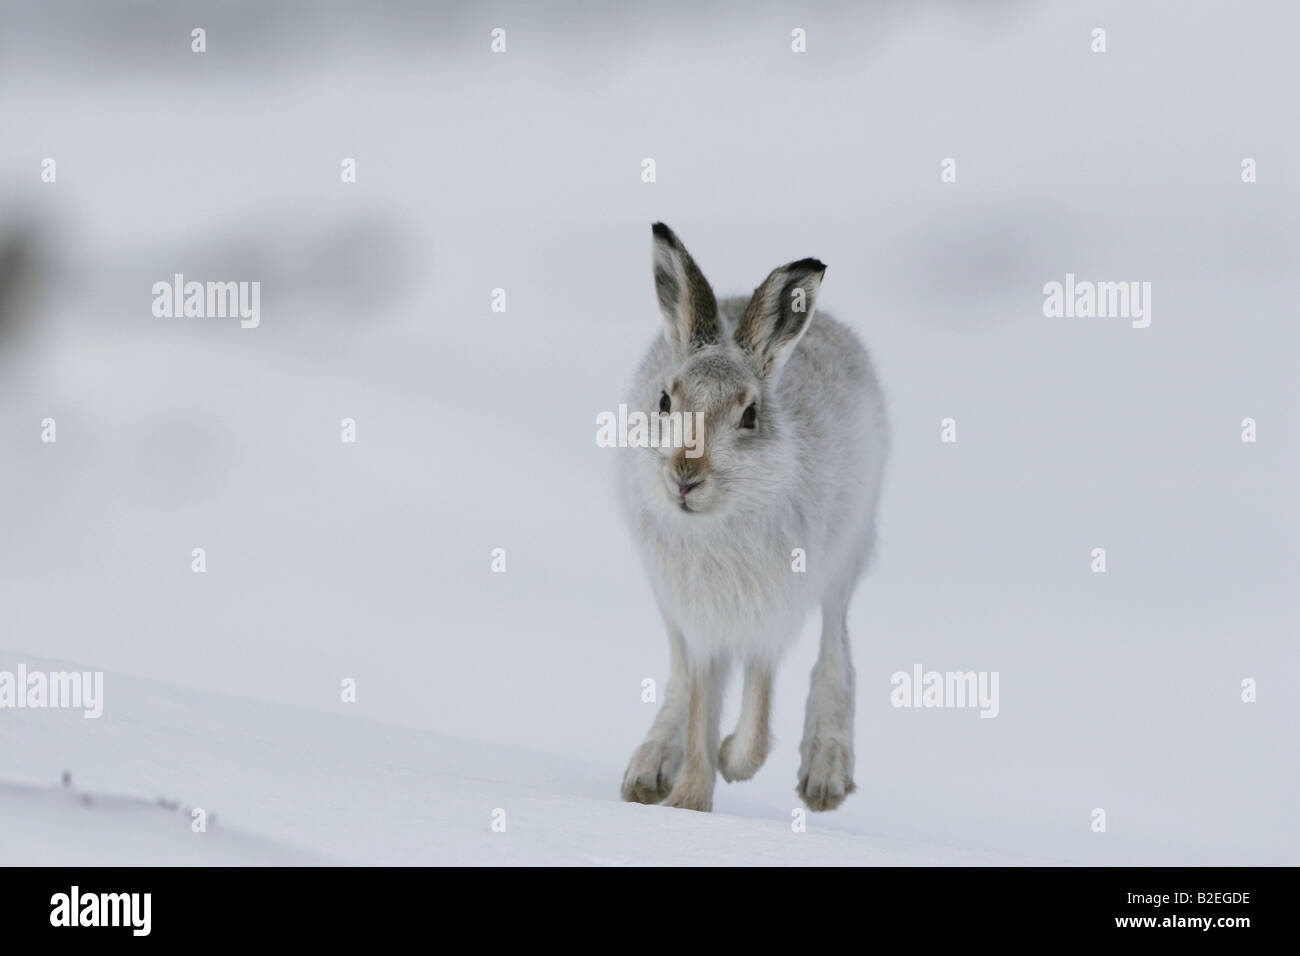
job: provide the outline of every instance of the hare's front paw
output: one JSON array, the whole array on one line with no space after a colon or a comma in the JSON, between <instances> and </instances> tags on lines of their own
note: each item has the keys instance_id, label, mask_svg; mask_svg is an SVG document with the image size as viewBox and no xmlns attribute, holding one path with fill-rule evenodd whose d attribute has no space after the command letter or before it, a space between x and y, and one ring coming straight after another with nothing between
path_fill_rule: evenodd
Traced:
<instances>
[{"instance_id":1,"label":"hare's front paw","mask_svg":"<svg viewBox=\"0 0 1300 956\"><path fill-rule=\"evenodd\" d=\"M712 808L712 779L707 783L693 781L688 775L676 786L668 796L665 805L670 807L705 812L710 812Z\"/></svg>"},{"instance_id":2,"label":"hare's front paw","mask_svg":"<svg viewBox=\"0 0 1300 956\"><path fill-rule=\"evenodd\" d=\"M683 759L682 747L672 745L663 741L650 739L643 742L633 754L623 780L621 792L623 801L654 805L664 800L672 790Z\"/></svg>"},{"instance_id":3,"label":"hare's front paw","mask_svg":"<svg viewBox=\"0 0 1300 956\"><path fill-rule=\"evenodd\" d=\"M736 734L731 734L722 743L719 756L719 769L727 783L748 780L760 769L766 758L768 749L767 742Z\"/></svg>"},{"instance_id":4,"label":"hare's front paw","mask_svg":"<svg viewBox=\"0 0 1300 956\"><path fill-rule=\"evenodd\" d=\"M803 759L799 774L797 792L805 804L813 811L826 811L836 809L855 788L852 778L853 756L851 747L836 739L827 737L811 737L802 745Z\"/></svg>"}]
</instances>

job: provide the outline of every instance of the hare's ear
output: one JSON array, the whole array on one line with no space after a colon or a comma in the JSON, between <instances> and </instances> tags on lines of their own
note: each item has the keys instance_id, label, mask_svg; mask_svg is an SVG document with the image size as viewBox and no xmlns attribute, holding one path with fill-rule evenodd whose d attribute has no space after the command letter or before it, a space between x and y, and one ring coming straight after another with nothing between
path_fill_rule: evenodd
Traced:
<instances>
[{"instance_id":1,"label":"hare's ear","mask_svg":"<svg viewBox=\"0 0 1300 956\"><path fill-rule=\"evenodd\" d=\"M826 266L817 259L807 258L776 268L754 292L736 329L735 338L738 345L752 356L761 378L775 377L808 327L814 311L815 303Z\"/></svg>"},{"instance_id":2,"label":"hare's ear","mask_svg":"<svg viewBox=\"0 0 1300 956\"><path fill-rule=\"evenodd\" d=\"M670 346L679 358L700 347L718 342L722 336L715 296L707 281L681 242L664 223L655 223L653 227L653 269L657 298L666 323L665 336Z\"/></svg>"}]
</instances>

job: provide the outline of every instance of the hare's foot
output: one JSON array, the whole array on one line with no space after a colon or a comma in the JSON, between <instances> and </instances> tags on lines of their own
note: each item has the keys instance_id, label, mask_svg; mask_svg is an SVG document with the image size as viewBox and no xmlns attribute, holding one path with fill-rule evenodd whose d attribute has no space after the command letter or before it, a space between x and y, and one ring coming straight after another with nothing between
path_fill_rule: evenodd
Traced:
<instances>
[{"instance_id":1,"label":"hare's foot","mask_svg":"<svg viewBox=\"0 0 1300 956\"><path fill-rule=\"evenodd\" d=\"M853 767L853 754L851 745L833 737L815 735L805 739L801 746L802 760L798 778L797 792L808 808L814 811L828 811L836 808L856 789L852 779Z\"/></svg>"},{"instance_id":2,"label":"hare's foot","mask_svg":"<svg viewBox=\"0 0 1300 956\"><path fill-rule=\"evenodd\" d=\"M763 764L770 750L770 706L772 683L772 668L767 662L757 661L746 665L744 687L741 711L735 731L723 741L719 754L719 768L725 780L730 782L750 779Z\"/></svg>"},{"instance_id":3,"label":"hare's foot","mask_svg":"<svg viewBox=\"0 0 1300 956\"><path fill-rule=\"evenodd\" d=\"M683 758L683 745L679 742L671 742L656 738L648 738L635 751L625 772L621 792L623 801L650 804L660 803L671 792L680 770Z\"/></svg>"},{"instance_id":4,"label":"hare's foot","mask_svg":"<svg viewBox=\"0 0 1300 956\"><path fill-rule=\"evenodd\" d=\"M748 780L761 768L768 754L768 741L764 738L756 738L739 730L726 738L721 745L719 757L719 769L726 782L734 782Z\"/></svg>"},{"instance_id":5,"label":"hare's foot","mask_svg":"<svg viewBox=\"0 0 1300 956\"><path fill-rule=\"evenodd\" d=\"M713 782L712 774L706 779L688 773L683 775L666 799L665 805L670 807L705 812L710 812L712 808Z\"/></svg>"}]
</instances>

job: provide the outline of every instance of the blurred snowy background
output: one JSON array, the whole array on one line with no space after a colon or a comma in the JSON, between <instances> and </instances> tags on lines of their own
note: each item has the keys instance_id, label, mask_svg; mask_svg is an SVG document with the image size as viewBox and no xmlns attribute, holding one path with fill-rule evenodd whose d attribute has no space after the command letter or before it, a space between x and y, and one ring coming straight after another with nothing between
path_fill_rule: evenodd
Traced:
<instances>
[{"instance_id":1,"label":"blurred snowy background","mask_svg":"<svg viewBox=\"0 0 1300 956\"><path fill-rule=\"evenodd\" d=\"M4 3L0 56L0 664L107 670L105 716L0 710L0 862L340 859L385 862L869 862L1300 863L1299 545L1299 127L1294 83L1300 9L1286 2L737 4L237 3ZM720 294L750 291L774 265L809 255L829 263L820 306L857 329L876 357L895 424L878 560L849 615L858 676L857 794L798 836L789 827L815 619L781 671L775 701L776 750L754 782L719 786L713 818L616 803L622 770L653 716L640 681L668 677L663 629L610 495L615 451L595 447L595 414L617 406L626 378L660 325L651 285L649 223L662 218L680 234ZM891 708L889 675L912 668L1000 671L1001 714ZM262 282L262 323L153 317L151 285L180 272L192 279ZM1042 287L1069 272L1085 279L1152 282L1152 322L1044 318ZM93 811L52 789L65 769L88 791L206 806L238 840L197 844L183 821ZM528 821L490 834L493 807ZM1107 548L1109 572L1090 573L1092 548ZM488 51L493 27L507 30L507 54ZM957 419L958 443L938 441L944 417ZM207 574L190 573L192 548L207 549ZM1258 703L1240 702L1242 678L1258 680ZM1258 420L1258 443L1240 441L1242 418ZM1108 52L1090 52L1092 28L1106 28ZM358 182L340 182L342 158L356 158ZM1258 183L1241 182L1242 158L1257 159ZM943 158L956 158L958 182L940 183ZM357 444L339 441L344 417L357 420ZM508 573L489 572L496 547L508 550ZM1104 836L1089 830L1093 807L1109 814ZM207 53L190 52L192 28L207 30ZM339 701L344 677L358 681L357 703ZM793 28L807 30L807 53L790 52ZM57 420L57 444L40 442L45 417ZM57 160L57 183L40 182L44 158ZM507 290L507 312L490 311L492 289ZM656 159L657 182L640 181L643 158Z\"/></svg>"}]
</instances>

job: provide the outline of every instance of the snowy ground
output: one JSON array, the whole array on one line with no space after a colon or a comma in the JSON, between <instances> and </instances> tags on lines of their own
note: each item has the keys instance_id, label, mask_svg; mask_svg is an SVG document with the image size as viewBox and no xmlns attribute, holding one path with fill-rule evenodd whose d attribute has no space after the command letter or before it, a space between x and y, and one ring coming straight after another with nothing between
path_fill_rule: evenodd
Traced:
<instances>
[{"instance_id":1,"label":"snowy ground","mask_svg":"<svg viewBox=\"0 0 1300 956\"><path fill-rule=\"evenodd\" d=\"M13 10L0 37L0 239L19 235L37 269L0 295L0 665L60 660L108 672L105 717L0 710L0 861L857 862L1300 863L1299 547L1300 392L1295 386L1300 128L1294 121L1294 4L823 4L794 24L785 5L754 5L741 22L723 6L688 4L613 14L574 4L447 8L394 2L381 17L348 5L215 4L137 3L130 18L46 3ZM795 835L797 747L817 622L785 661L775 692L775 752L753 782L720 787L711 817L618 804L617 782L653 715L641 682L668 676L663 629L611 499L614 451L595 447L595 427L659 326L649 270L649 223L672 224L721 293L748 291L776 264L813 255L829 264L820 305L858 331L876 356L894 424L878 559L849 614L858 680L857 794ZM263 283L262 326L153 318L151 285L174 275ZM1000 715L892 709L890 674L914 666L1000 672ZM1043 318L1042 287L1066 275L1153 282L1152 324ZM211 809L218 823L201 837L157 798ZM509 27L509 54L486 52L497 19ZM209 53L188 52L194 24L209 28ZM1088 52L1095 25L1108 27L1109 53ZM808 29L808 54L790 54L793 25ZM38 180L44 156L59 160L57 185ZM1240 182L1241 157L1258 159L1258 183ZM339 182L341 158L357 158L358 183ZM1108 573L1090 573L1091 549L1108 549ZM939 182L942 158L957 158L958 182ZM357 444L339 442L343 417L358 421ZM1259 442L1239 441L1245 416L1259 421ZM508 573L490 572L492 548L507 549ZM657 159L658 181L640 182L642 158ZM207 573L190 573L194 547L207 549ZM39 441L44 418L57 420L58 443ZM1242 679L1258 681L1258 702L1240 701ZM357 681L357 703L339 702L342 680ZM1091 832L1092 809L1107 810L1107 833ZM507 810L506 834L488 829L496 807ZM508 290L507 312L489 310L496 287ZM951 415L959 442L938 441Z\"/></svg>"},{"instance_id":2,"label":"snowy ground","mask_svg":"<svg viewBox=\"0 0 1300 956\"><path fill-rule=\"evenodd\" d=\"M0 741L12 779L0 780L0 864L335 864L854 865L1013 864L1034 861L998 852L844 828L832 815L814 819L799 833L790 814L761 804L738 803L730 813L708 815L621 803L607 770L583 761L386 725L347 714L313 714L107 674L106 693L115 703L102 719L88 720L71 711L11 710L0 723ZM213 818L201 833L191 827L195 806ZM29 668L68 670L68 665L36 661ZM0 652L0 670L16 667L13 655ZM504 810L504 830L492 827ZM72 786L60 785L65 770Z\"/></svg>"}]
</instances>

